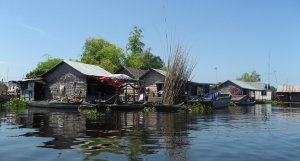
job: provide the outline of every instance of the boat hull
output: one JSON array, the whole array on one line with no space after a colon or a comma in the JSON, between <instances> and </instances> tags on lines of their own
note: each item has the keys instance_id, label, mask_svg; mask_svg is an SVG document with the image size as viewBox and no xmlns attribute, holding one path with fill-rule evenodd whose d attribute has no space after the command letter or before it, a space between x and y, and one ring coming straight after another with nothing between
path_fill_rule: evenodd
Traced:
<instances>
[{"instance_id":1,"label":"boat hull","mask_svg":"<svg viewBox=\"0 0 300 161\"><path fill-rule=\"evenodd\" d=\"M40 101L28 101L26 104L31 107L35 107L48 108L78 108L80 105L80 103L76 103L60 102L56 102Z\"/></svg>"}]
</instances>

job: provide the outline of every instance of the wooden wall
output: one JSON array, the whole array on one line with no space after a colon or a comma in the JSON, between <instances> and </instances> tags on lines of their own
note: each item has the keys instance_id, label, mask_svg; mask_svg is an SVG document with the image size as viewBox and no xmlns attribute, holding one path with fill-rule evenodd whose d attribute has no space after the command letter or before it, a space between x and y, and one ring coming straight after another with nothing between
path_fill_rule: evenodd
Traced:
<instances>
[{"instance_id":1,"label":"wooden wall","mask_svg":"<svg viewBox=\"0 0 300 161\"><path fill-rule=\"evenodd\" d=\"M157 96L157 88L156 83L159 82L164 82L165 76L164 76L160 74L155 71L151 70L152 71L148 71L150 72L142 78L144 80L145 84L144 84L146 88L149 88L150 95L148 96Z\"/></svg>"},{"instance_id":2,"label":"wooden wall","mask_svg":"<svg viewBox=\"0 0 300 161\"><path fill-rule=\"evenodd\" d=\"M46 99L51 99L55 98L68 97L72 98L81 96L79 97L86 98L87 88L86 76L82 74L68 65L64 63L62 63L54 70L49 72L44 78L46 80L47 84L45 88L45 95Z\"/></svg>"}]
</instances>

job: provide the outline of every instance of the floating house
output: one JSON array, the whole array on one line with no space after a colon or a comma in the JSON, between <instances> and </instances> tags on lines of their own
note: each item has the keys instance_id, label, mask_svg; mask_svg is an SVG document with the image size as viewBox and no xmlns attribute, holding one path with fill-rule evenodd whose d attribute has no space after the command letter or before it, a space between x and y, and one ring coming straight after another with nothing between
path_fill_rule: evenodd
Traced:
<instances>
[{"instance_id":1,"label":"floating house","mask_svg":"<svg viewBox=\"0 0 300 161\"><path fill-rule=\"evenodd\" d=\"M120 74L125 74L130 76L142 82L143 87L147 89L149 94L149 99L152 101L157 102L157 100L161 100L160 96L161 97L163 93L163 88L166 75L166 71L161 70L152 68L153 69L145 70L136 69L132 68L123 67L115 73ZM203 96L205 94L210 92L210 89L213 84L209 83L200 83L189 81L186 86L186 91L185 95L186 95L191 99L195 98L199 96Z\"/></svg>"},{"instance_id":2,"label":"floating house","mask_svg":"<svg viewBox=\"0 0 300 161\"><path fill-rule=\"evenodd\" d=\"M140 80L141 76L145 74L148 70L137 69L133 68L127 67L122 66L117 72L114 73L119 74L123 74L127 75L132 78L138 80Z\"/></svg>"},{"instance_id":3,"label":"floating house","mask_svg":"<svg viewBox=\"0 0 300 161\"><path fill-rule=\"evenodd\" d=\"M253 101L257 101L257 102L265 100L271 100L272 96L272 93L267 83L257 82L245 82L237 80L228 80L223 83L221 83L218 87L218 89L221 93L226 94L231 94L232 96L232 100L235 101L239 101L240 99L247 98L251 99Z\"/></svg>"},{"instance_id":4,"label":"floating house","mask_svg":"<svg viewBox=\"0 0 300 161\"><path fill-rule=\"evenodd\" d=\"M278 86L277 90L276 94L277 92L277 98L279 101L290 102L300 102L300 86L298 85L280 85L282 86Z\"/></svg>"},{"instance_id":5,"label":"floating house","mask_svg":"<svg viewBox=\"0 0 300 161\"><path fill-rule=\"evenodd\" d=\"M45 100L63 98L63 97L84 99L86 101L91 101L97 99L99 96L99 91L101 91L99 85L99 81L96 77L103 76L108 76L112 74L98 66L65 60L64 60L48 71L40 76L40 78L30 79L24 80L20 82L21 86L21 98L28 100Z\"/></svg>"}]
</instances>

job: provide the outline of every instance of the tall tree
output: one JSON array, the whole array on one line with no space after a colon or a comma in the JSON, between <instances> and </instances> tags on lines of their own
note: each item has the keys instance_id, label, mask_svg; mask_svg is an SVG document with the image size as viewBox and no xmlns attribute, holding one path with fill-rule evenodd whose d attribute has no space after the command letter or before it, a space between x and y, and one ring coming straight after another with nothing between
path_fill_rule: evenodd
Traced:
<instances>
[{"instance_id":1,"label":"tall tree","mask_svg":"<svg viewBox=\"0 0 300 161\"><path fill-rule=\"evenodd\" d=\"M142 31L143 30L136 26L134 26L133 30L130 34L126 48L127 54L124 60L124 65L128 67L131 67L141 69L160 68L164 67L164 63L160 57L158 56L153 55L150 48L146 49L144 49L145 45L142 41L141 39L143 38Z\"/></svg>"},{"instance_id":2,"label":"tall tree","mask_svg":"<svg viewBox=\"0 0 300 161\"><path fill-rule=\"evenodd\" d=\"M247 72L242 74L242 76L236 79L238 80L246 82L260 82L261 80L260 74L258 73L254 70L255 71L250 72L252 73L247 73Z\"/></svg>"},{"instance_id":3,"label":"tall tree","mask_svg":"<svg viewBox=\"0 0 300 161\"><path fill-rule=\"evenodd\" d=\"M43 55L47 57L47 59L48 60L44 61L38 63L36 68L30 72L26 74L26 78L30 78L37 77L46 72L62 61L62 59L58 58L53 58L49 55Z\"/></svg>"},{"instance_id":4,"label":"tall tree","mask_svg":"<svg viewBox=\"0 0 300 161\"><path fill-rule=\"evenodd\" d=\"M121 59L122 59L124 55L122 49L111 43L103 39L95 38L91 38L87 39L83 47L83 53L81 56L81 62L91 64L97 65L112 73L114 73L121 65Z\"/></svg>"},{"instance_id":5,"label":"tall tree","mask_svg":"<svg viewBox=\"0 0 300 161\"><path fill-rule=\"evenodd\" d=\"M135 54L139 54L143 53L144 48L145 44L140 40L143 38L142 31L142 29L136 26L134 26L133 31L132 30L128 39L128 43L126 47L127 52L130 52L130 54L135 55Z\"/></svg>"}]
</instances>

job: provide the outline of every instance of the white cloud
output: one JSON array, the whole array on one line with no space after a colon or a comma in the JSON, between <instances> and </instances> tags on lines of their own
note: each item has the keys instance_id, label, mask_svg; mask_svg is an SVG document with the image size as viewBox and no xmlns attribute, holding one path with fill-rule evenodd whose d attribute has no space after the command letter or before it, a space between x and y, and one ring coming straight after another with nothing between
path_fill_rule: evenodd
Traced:
<instances>
[{"instance_id":1,"label":"white cloud","mask_svg":"<svg viewBox=\"0 0 300 161\"><path fill-rule=\"evenodd\" d=\"M28 24L22 23L21 26L28 30L32 32L34 32L44 37L50 37L50 35L48 33L41 29L34 26Z\"/></svg>"}]
</instances>

